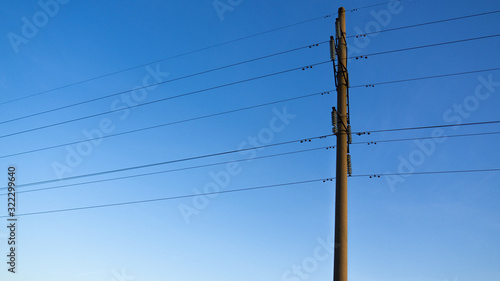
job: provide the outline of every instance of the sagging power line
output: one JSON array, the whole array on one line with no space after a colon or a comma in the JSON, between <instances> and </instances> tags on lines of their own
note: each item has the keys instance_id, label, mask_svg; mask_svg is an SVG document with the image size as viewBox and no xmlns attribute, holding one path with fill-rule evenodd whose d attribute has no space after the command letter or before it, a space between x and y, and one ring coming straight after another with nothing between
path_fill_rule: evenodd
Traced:
<instances>
[{"instance_id":1,"label":"sagging power line","mask_svg":"<svg viewBox=\"0 0 500 281\"><path fill-rule=\"evenodd\" d=\"M125 179L148 176L181 171L201 168L237 162L242 162L252 160L264 159L293 154L326 149L332 149L335 147L329 146L328 147L324 147L293 151L289 152L281 153L249 158L226 161L200 165L191 166L180 168L165 170L154 172L142 173L131 175L95 180L62 185L48 187L28 190L17 191L17 193L26 193L57 189L68 187L77 186L111 181ZM371 141L353 142L350 144L355 145L363 144L374 145L380 143L398 142L428 139L456 138L461 137L481 136L490 135L499 135L500 132L488 132L464 134L434 136L393 139L380 139ZM305 139L304 142L310 142L310 139ZM7 194L0 194L1 197Z\"/></svg>"},{"instance_id":2,"label":"sagging power line","mask_svg":"<svg viewBox=\"0 0 500 281\"><path fill-rule=\"evenodd\" d=\"M467 71L455 73L442 74L438 75L429 76L413 78L410 78L398 80L387 81L371 83L372 84L363 84L351 86L349 87L352 88L366 87L369 88L373 87L376 85L381 85L399 83L431 79L462 75L477 73L500 70L500 68L490 68L488 69L483 69L479 70Z\"/></svg>"},{"instance_id":3,"label":"sagging power line","mask_svg":"<svg viewBox=\"0 0 500 281\"><path fill-rule=\"evenodd\" d=\"M433 21L409 25L393 28L382 30L371 32L364 33L353 35L348 36L345 38L352 38L363 37L367 35L387 32L406 29L411 28L418 27L440 23L458 20L470 18L483 16L498 13L500 13L500 10L496 10L492 11L463 16L451 18L440 20Z\"/></svg>"},{"instance_id":4,"label":"sagging power line","mask_svg":"<svg viewBox=\"0 0 500 281\"><path fill-rule=\"evenodd\" d=\"M67 105L43 111L18 117L0 122L0 124L4 124L49 113L97 101L122 94L157 86L172 82L197 76L247 63L256 61L275 56L313 47L328 43L328 41L324 41L309 45L272 54L240 62L195 73L164 81L136 88L111 94ZM374 56L393 53L413 50L432 47L461 43L492 38L500 36L500 34L491 35L457 40L431 44L392 50L378 52L353 56L348 57L348 59L357 59L362 58L366 59L370 56Z\"/></svg>"},{"instance_id":5,"label":"sagging power line","mask_svg":"<svg viewBox=\"0 0 500 281\"><path fill-rule=\"evenodd\" d=\"M492 35L478 37L465 39L443 42L425 45L405 48L392 50L384 51L373 53L354 56L347 57L350 59L358 59L363 58L365 59L369 57L369 56L373 56L393 53L413 50L432 47L440 46L459 43L468 42L472 41L492 38L500 36L500 34L496 34Z\"/></svg>"},{"instance_id":6,"label":"sagging power line","mask_svg":"<svg viewBox=\"0 0 500 281\"><path fill-rule=\"evenodd\" d=\"M205 196L219 194L232 193L255 190L294 185L313 183L331 183L336 177L327 178L308 180L266 185L229 190L225 190L195 194L191 194L175 196L157 198L122 202L106 204L87 206L70 208L51 210L17 214L15 216L26 216L65 212L100 208L120 206L163 201L188 198L200 196ZM407 173L379 173L356 175L349 176L355 178L365 177L372 178L379 178L384 176L413 175L430 175L445 174L468 173L495 172L500 172L500 168L491 168L487 169L454 170L446 171L430 171ZM9 216L0 216L0 218L5 218Z\"/></svg>"},{"instance_id":7,"label":"sagging power line","mask_svg":"<svg viewBox=\"0 0 500 281\"><path fill-rule=\"evenodd\" d=\"M331 61L325 61L323 62L315 63L304 66L294 68L272 73L255 77L228 83L207 88L186 93L164 98L152 101L134 105L127 107L127 109L135 108L153 104L173 99L192 95L225 87L239 84L260 79L291 72L300 70L311 69L315 66L318 66L327 63ZM104 115L113 113L116 111L110 110L108 111L102 112L73 119L50 124L25 130L20 131L13 133L2 135L1 134L0 138L4 138L26 133L48 128L65 124L78 121L84 120L90 118Z\"/></svg>"},{"instance_id":8,"label":"sagging power line","mask_svg":"<svg viewBox=\"0 0 500 281\"><path fill-rule=\"evenodd\" d=\"M35 182L28 183L19 185L16 187L23 187L64 181L83 178L92 176L96 176L114 173L127 171L158 166L183 162L188 161L201 159L230 154L263 148L278 146L295 143L299 143L304 141L305 139L309 140L318 139L325 139L333 135L323 135L314 137L297 139L283 142L252 147L233 150L230 150L214 153L183 158L172 160L165 161L146 164L122 168L103 171L91 173L59 179L54 179ZM0 189L0 190L8 188L4 187Z\"/></svg>"},{"instance_id":9,"label":"sagging power line","mask_svg":"<svg viewBox=\"0 0 500 281\"><path fill-rule=\"evenodd\" d=\"M412 127L394 128L388 129L384 129L365 131L353 132L353 134L359 135L363 135L373 133L388 132L403 131L412 130L431 129L438 128L451 127L470 126L483 125L492 124L496 124L500 123L500 120L496 120L492 121L473 122L465 123L452 124L432 125L424 126Z\"/></svg>"},{"instance_id":10,"label":"sagging power line","mask_svg":"<svg viewBox=\"0 0 500 281\"><path fill-rule=\"evenodd\" d=\"M260 104L236 109L206 115L202 116L185 119L161 124L137 129L126 131L119 133L104 135L96 137L88 138L84 140L75 141L51 146L19 152L0 156L0 159L15 156L32 153L48 150L81 143L81 142L90 141L107 138L120 136L159 128L183 123L204 119L247 110L266 106L305 98L309 98L315 96L323 95L327 95L333 90L326 90L328 91L319 92L311 94L299 96L291 98L270 102Z\"/></svg>"},{"instance_id":11,"label":"sagging power line","mask_svg":"<svg viewBox=\"0 0 500 281\"><path fill-rule=\"evenodd\" d=\"M304 49L309 49L313 47L328 43L328 41L320 42L305 46L284 51L264 56L243 61L199 72L163 81L147 85L141 87L137 87L131 90L127 90L118 92L95 98L71 104L47 110L23 116L14 118L9 120L1 121L0 124L3 124L24 119L41 115L85 104L97 101L111 97L135 91L155 87L159 85L163 85L168 83L185 79L201 75L244 64L268 58L292 52Z\"/></svg>"},{"instance_id":12,"label":"sagging power line","mask_svg":"<svg viewBox=\"0 0 500 281\"><path fill-rule=\"evenodd\" d=\"M326 19L332 16L334 14L328 14L326 15L309 19L291 24L257 33L250 35L241 37L220 43L197 49L179 54L164 58L155 60L150 62L135 66L120 70L86 79L50 89L22 97L3 102L0 103L0 105L6 104L26 99L70 87L110 76L143 67L145 67L151 64L162 62L176 58L185 56L210 49L251 38L270 33L303 24L315 21L322 19Z\"/></svg>"},{"instance_id":13,"label":"sagging power line","mask_svg":"<svg viewBox=\"0 0 500 281\"><path fill-rule=\"evenodd\" d=\"M220 88L242 83L272 76L299 70L302 70L330 62L331 61L324 61L303 67L299 67L282 71L242 80L225 84L190 92L157 100L131 106L128 108L134 108L164 101L172 99L195 94ZM370 88L376 85L381 85L399 83L439 78L462 75L477 73L500 70L500 68L489 68L491 69L486 69L444 74L429 76L388 81L371 83L372 84L365 84L350 86L347 88L354 88L365 87ZM42 126L20 131L13 133L1 135L0 138L4 138L35 131L69 123L107 114L113 113L115 111L106 111L73 119Z\"/></svg>"},{"instance_id":14,"label":"sagging power line","mask_svg":"<svg viewBox=\"0 0 500 281\"><path fill-rule=\"evenodd\" d=\"M325 182L325 179L317 179L311 180L299 181L284 183L252 187L230 190L225 190L212 192L208 192L199 194L194 194L175 196L150 199L124 202L82 207L71 208L45 211L28 213L20 214L16 214L16 216L26 216L43 214L64 212L80 210L110 207L134 204L156 202L177 199L189 198L199 196L203 196L219 194L239 192L252 190L265 189L276 187L294 185L318 182ZM4 218L8 216L0 216L0 218Z\"/></svg>"},{"instance_id":15,"label":"sagging power line","mask_svg":"<svg viewBox=\"0 0 500 281\"><path fill-rule=\"evenodd\" d=\"M69 187L78 186L111 181L134 178L168 173L189 170L214 166L232 163L242 162L249 161L272 158L282 156L314 151L323 150L329 150L335 148L332 146L325 147L314 148L310 149L298 150L288 152L254 157L248 158L225 161L201 165L189 166L187 167L171 169L154 172L142 173L131 175L110 178L97 180L74 183L70 184L60 185L42 188L26 190L16 191L16 193L28 193L49 190L59 189ZM9 193L0 194L0 196L4 196Z\"/></svg>"}]
</instances>

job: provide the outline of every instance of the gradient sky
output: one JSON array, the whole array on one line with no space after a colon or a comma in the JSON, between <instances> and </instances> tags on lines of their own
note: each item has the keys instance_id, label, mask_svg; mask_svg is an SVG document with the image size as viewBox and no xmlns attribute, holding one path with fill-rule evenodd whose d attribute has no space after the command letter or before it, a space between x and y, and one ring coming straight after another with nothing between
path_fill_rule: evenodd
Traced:
<instances>
[{"instance_id":1,"label":"gradient sky","mask_svg":"<svg viewBox=\"0 0 500 281\"><path fill-rule=\"evenodd\" d=\"M153 61L333 13L345 5L347 36L356 34L491 11L500 9L496 1L457 1L403 0L396 6L381 5L350 11L384 1L250 1L246 0L194 1L58 1L5 1L1 3L0 122L182 76L325 41L334 33L334 16L313 21L157 63ZM8 273L5 261L0 268L0 280L94 281L129 280L231 280L316 281L331 280L333 258L328 249L333 234L334 182L318 182L202 197L18 217L18 274ZM500 206L500 172L370 177L349 178L349 281L479 280L500 280ZM335 89L331 63L125 110L126 103L137 104L329 60L328 44L321 45L165 84L123 96L113 96L98 101L0 125L1 156L87 139L87 135L107 135ZM0 159L5 175L10 164L17 168L17 184L32 183L251 147L252 139L262 145L331 134L330 109L337 103L334 91L329 95L318 95L135 133ZM219 183L219 189L226 190L328 178L335 176L334 150L319 150L223 165L26 193L17 194L17 214L195 194ZM352 131L358 131L500 120L500 70L472 74L350 89ZM499 168L499 134L481 136L351 145L353 175ZM350 60L348 65L351 86L500 67L499 37ZM360 55L500 33L500 13L478 17L348 39L349 55ZM335 137L328 138L104 175L17 188L19 191L224 162L335 145ZM499 124L381 133L353 137L354 143L384 140L500 131ZM3 135L110 110L117 109L109 114L8 137ZM9 101L139 65L142 67L17 101ZM0 260L7 261L7 222L2 217L0 230ZM0 196L3 217L7 208L6 195Z\"/></svg>"}]
</instances>

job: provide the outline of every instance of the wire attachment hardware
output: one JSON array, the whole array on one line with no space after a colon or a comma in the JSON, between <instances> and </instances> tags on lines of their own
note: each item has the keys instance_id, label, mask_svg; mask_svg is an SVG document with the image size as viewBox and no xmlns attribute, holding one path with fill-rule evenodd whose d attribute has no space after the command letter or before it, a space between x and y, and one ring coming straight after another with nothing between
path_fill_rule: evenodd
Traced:
<instances>
[{"instance_id":1,"label":"wire attachment hardware","mask_svg":"<svg viewBox=\"0 0 500 281\"><path fill-rule=\"evenodd\" d=\"M349 153L347 156L347 170L348 176L352 176L352 167L351 156Z\"/></svg>"},{"instance_id":2,"label":"wire attachment hardware","mask_svg":"<svg viewBox=\"0 0 500 281\"><path fill-rule=\"evenodd\" d=\"M335 107L332 107L331 117L333 129L332 127L332 133L336 135L338 132L338 114Z\"/></svg>"},{"instance_id":3,"label":"wire attachment hardware","mask_svg":"<svg viewBox=\"0 0 500 281\"><path fill-rule=\"evenodd\" d=\"M347 125L347 130L346 130L347 132L348 144L352 144L352 138L351 129L351 125Z\"/></svg>"}]
</instances>

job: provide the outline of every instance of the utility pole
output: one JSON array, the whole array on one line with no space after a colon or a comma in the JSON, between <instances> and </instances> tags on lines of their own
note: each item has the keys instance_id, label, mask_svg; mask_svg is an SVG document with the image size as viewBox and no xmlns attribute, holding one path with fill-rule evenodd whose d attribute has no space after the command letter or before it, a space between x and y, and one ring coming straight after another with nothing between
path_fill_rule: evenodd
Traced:
<instances>
[{"instance_id":1,"label":"utility pole","mask_svg":"<svg viewBox=\"0 0 500 281\"><path fill-rule=\"evenodd\" d=\"M337 135L336 158L336 181L335 204L335 228L334 261L334 281L347 281L348 269L348 228L348 200L347 177L351 174L349 149L348 143L351 139L348 112L348 90L347 51L345 31L345 9L341 6L338 11L338 17L336 20L336 44L331 37L331 56L334 63L334 69L336 73L337 99L337 109L333 108L332 114L333 132ZM337 57L337 65L335 65L335 54Z\"/></svg>"}]
</instances>

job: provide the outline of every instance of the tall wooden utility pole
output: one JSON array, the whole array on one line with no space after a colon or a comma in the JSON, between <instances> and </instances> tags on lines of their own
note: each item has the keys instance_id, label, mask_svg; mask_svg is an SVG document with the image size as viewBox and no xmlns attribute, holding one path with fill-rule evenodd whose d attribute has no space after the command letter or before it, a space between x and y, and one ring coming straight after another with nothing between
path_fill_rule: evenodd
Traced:
<instances>
[{"instance_id":1,"label":"tall wooden utility pole","mask_svg":"<svg viewBox=\"0 0 500 281\"><path fill-rule=\"evenodd\" d=\"M337 88L337 109L333 109L332 115L334 118L334 132L337 136L336 177L335 210L335 217L334 274L333 281L347 281L348 269L348 233L347 229L348 225L348 192L347 188L348 166L348 138L350 132L350 128L348 120L348 99L347 94L348 85L347 60L347 51L345 31L345 9L341 6L338 11L338 17L336 20L336 42L335 51L332 56L334 61L336 52L337 58L336 80Z\"/></svg>"}]
</instances>

